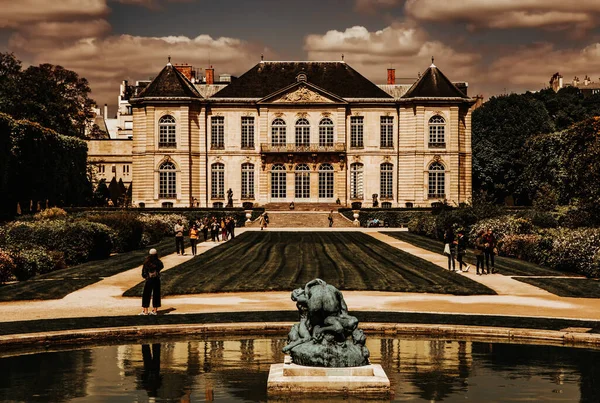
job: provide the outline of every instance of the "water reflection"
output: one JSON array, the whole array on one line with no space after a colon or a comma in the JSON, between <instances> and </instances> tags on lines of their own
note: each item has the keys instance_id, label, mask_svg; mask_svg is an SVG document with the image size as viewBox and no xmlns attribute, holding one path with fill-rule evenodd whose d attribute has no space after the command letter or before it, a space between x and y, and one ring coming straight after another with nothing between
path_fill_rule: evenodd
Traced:
<instances>
[{"instance_id":1,"label":"water reflection","mask_svg":"<svg viewBox=\"0 0 600 403\"><path fill-rule=\"evenodd\" d=\"M182 342L168 341L146 342L142 344L101 347L71 351L51 352L0 358L0 401L56 402L194 402L267 401L266 385L270 364L284 361L281 349L285 343L284 337L262 338L242 338L200 339ZM600 370L597 366L600 351L549 346L530 346L462 341L385 338L371 336L367 343L373 363L381 363L390 378L395 394L394 401L434 401L455 402L467 400L493 402L530 401L600 402Z\"/></svg>"}]
</instances>

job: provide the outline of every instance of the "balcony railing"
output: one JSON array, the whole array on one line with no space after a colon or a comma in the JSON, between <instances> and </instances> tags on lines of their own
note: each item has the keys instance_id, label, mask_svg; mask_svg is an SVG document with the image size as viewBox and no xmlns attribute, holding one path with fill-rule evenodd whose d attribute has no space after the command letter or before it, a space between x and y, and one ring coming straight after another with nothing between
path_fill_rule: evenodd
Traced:
<instances>
[{"instance_id":1,"label":"balcony railing","mask_svg":"<svg viewBox=\"0 0 600 403\"><path fill-rule=\"evenodd\" d=\"M429 199L443 199L447 196L446 195L442 193L440 194L435 194L429 193L428 196Z\"/></svg>"},{"instance_id":2,"label":"balcony railing","mask_svg":"<svg viewBox=\"0 0 600 403\"><path fill-rule=\"evenodd\" d=\"M159 142L159 148L176 148L177 146L176 142Z\"/></svg>"},{"instance_id":3,"label":"balcony railing","mask_svg":"<svg viewBox=\"0 0 600 403\"><path fill-rule=\"evenodd\" d=\"M345 152L345 143L335 143L327 145L321 145L320 143L300 144L293 143L277 144L261 143L261 153L315 153L338 152Z\"/></svg>"},{"instance_id":4,"label":"balcony railing","mask_svg":"<svg viewBox=\"0 0 600 403\"><path fill-rule=\"evenodd\" d=\"M444 142L430 142L429 144L429 148L444 148L446 147L446 143Z\"/></svg>"},{"instance_id":5,"label":"balcony railing","mask_svg":"<svg viewBox=\"0 0 600 403\"><path fill-rule=\"evenodd\" d=\"M159 198L164 199L175 199L177 198L177 194L175 193L159 193Z\"/></svg>"}]
</instances>

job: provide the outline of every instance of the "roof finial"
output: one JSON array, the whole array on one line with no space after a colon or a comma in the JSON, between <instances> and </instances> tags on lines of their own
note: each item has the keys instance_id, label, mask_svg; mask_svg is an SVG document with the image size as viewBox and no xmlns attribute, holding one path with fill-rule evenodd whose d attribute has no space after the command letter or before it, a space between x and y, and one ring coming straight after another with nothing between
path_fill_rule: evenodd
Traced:
<instances>
[{"instance_id":1,"label":"roof finial","mask_svg":"<svg viewBox=\"0 0 600 403\"><path fill-rule=\"evenodd\" d=\"M168 65L171 65L171 57L169 54L168 59Z\"/></svg>"},{"instance_id":2,"label":"roof finial","mask_svg":"<svg viewBox=\"0 0 600 403\"><path fill-rule=\"evenodd\" d=\"M264 54L261 54L261 62L264 61Z\"/></svg>"},{"instance_id":3,"label":"roof finial","mask_svg":"<svg viewBox=\"0 0 600 403\"><path fill-rule=\"evenodd\" d=\"M432 63L430 67L436 67L434 63L434 57L433 56L431 57Z\"/></svg>"},{"instance_id":4,"label":"roof finial","mask_svg":"<svg viewBox=\"0 0 600 403\"><path fill-rule=\"evenodd\" d=\"M343 62L344 60L344 54L342 52L341 58Z\"/></svg>"}]
</instances>

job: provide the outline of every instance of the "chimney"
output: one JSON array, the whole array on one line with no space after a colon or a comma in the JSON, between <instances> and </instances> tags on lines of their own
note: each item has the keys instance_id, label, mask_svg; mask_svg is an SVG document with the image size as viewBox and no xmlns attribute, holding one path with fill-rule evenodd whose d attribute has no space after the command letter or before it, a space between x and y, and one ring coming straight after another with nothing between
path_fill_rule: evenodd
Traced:
<instances>
[{"instance_id":1,"label":"chimney","mask_svg":"<svg viewBox=\"0 0 600 403\"><path fill-rule=\"evenodd\" d=\"M106 102L104 105L104 119L107 119L108 112L108 108Z\"/></svg>"},{"instance_id":2,"label":"chimney","mask_svg":"<svg viewBox=\"0 0 600 403\"><path fill-rule=\"evenodd\" d=\"M396 83L395 73L395 69L391 68L388 68L387 71L387 84L390 85L395 85Z\"/></svg>"},{"instance_id":3,"label":"chimney","mask_svg":"<svg viewBox=\"0 0 600 403\"><path fill-rule=\"evenodd\" d=\"M191 81L192 77L192 66L190 65L185 64L179 65L176 64L174 67L180 72L189 80Z\"/></svg>"},{"instance_id":4,"label":"chimney","mask_svg":"<svg viewBox=\"0 0 600 403\"><path fill-rule=\"evenodd\" d=\"M212 66L209 68L205 69L206 75L206 83L207 85L211 85L214 84L214 70Z\"/></svg>"}]
</instances>

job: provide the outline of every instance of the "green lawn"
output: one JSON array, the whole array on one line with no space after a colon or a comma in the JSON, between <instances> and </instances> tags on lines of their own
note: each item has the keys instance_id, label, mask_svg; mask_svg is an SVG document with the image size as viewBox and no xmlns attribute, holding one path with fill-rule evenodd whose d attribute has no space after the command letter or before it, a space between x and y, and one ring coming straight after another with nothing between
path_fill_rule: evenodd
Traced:
<instances>
[{"instance_id":1,"label":"green lawn","mask_svg":"<svg viewBox=\"0 0 600 403\"><path fill-rule=\"evenodd\" d=\"M512 276L579 276L578 274L559 271L551 269L532 263L517 259L495 256L495 265L500 274ZM443 254L444 245L443 242L432 239L405 231L401 232L383 232L382 233L424 249L441 254ZM475 268L476 263L476 259L473 253L473 250L469 249L469 252L464 260Z\"/></svg>"},{"instance_id":2,"label":"green lawn","mask_svg":"<svg viewBox=\"0 0 600 403\"><path fill-rule=\"evenodd\" d=\"M150 247L144 249L112 256L107 259L92 261L53 272L36 276L29 280L11 284L0 286L0 302L19 300L36 300L59 299L77 290L97 282L107 277L126 271L141 265ZM175 247L173 238L167 238L152 247L157 249L159 255L174 253Z\"/></svg>"},{"instance_id":3,"label":"green lawn","mask_svg":"<svg viewBox=\"0 0 600 403\"><path fill-rule=\"evenodd\" d=\"M290 291L315 278L320 278L342 290L362 290L454 294L458 295L495 294L493 290L458 274L449 272L436 265L379 241L368 235L358 232L265 232L247 232L221 246L212 249L164 273L162 277L161 291L163 295L193 294L198 293L248 291ZM125 296L141 296L143 282L126 292Z\"/></svg>"},{"instance_id":4,"label":"green lawn","mask_svg":"<svg viewBox=\"0 0 600 403\"><path fill-rule=\"evenodd\" d=\"M535 286L562 297L585 298L600 298L600 280L581 278L574 278L570 279L562 278L515 278L515 279Z\"/></svg>"}]
</instances>

